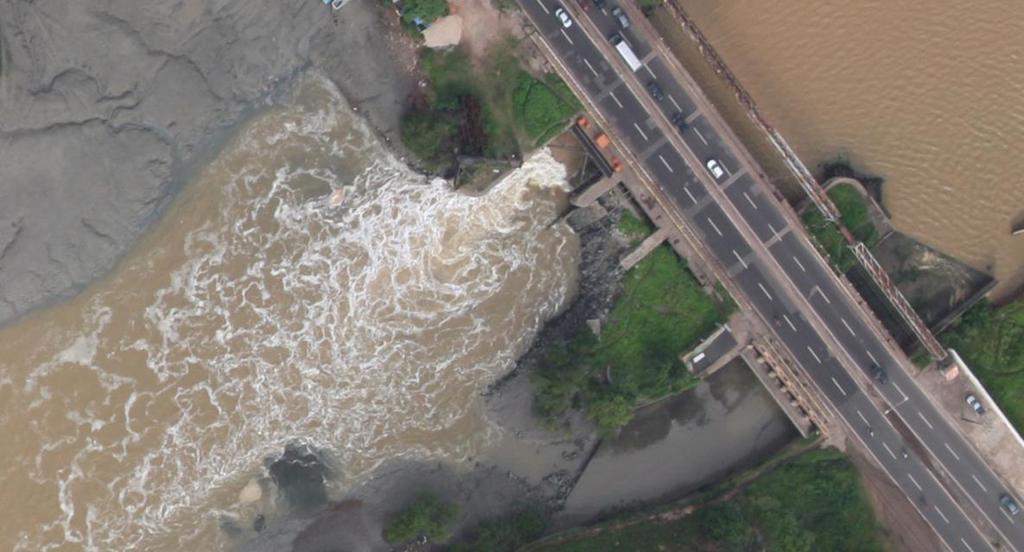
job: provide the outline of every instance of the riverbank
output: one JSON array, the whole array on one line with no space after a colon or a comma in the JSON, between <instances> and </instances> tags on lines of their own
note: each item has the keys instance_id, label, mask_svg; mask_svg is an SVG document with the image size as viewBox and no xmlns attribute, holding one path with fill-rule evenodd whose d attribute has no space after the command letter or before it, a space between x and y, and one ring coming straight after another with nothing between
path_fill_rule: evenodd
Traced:
<instances>
[{"instance_id":1,"label":"riverbank","mask_svg":"<svg viewBox=\"0 0 1024 552\"><path fill-rule=\"evenodd\" d=\"M216 156L226 140L244 122L271 105L301 72L314 67L328 75L389 144L397 143L400 111L415 82L410 64L412 43L402 34L394 14L372 0L351 0L340 13L311 0L286 4L269 0L230 3L213 8L181 0L133 2L129 8L107 0L91 0L60 7L43 3L11 3L0 5L0 41L4 46L0 112L0 252L0 324L8 323L31 309L72 296L111 268L164 213L177 193L202 165Z\"/></svg>"}]
</instances>

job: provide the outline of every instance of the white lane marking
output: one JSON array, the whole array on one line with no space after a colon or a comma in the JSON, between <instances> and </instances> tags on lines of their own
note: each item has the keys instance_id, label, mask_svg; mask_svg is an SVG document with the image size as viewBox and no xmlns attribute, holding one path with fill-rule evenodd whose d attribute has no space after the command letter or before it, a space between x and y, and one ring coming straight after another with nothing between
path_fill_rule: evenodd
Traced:
<instances>
[{"instance_id":1,"label":"white lane marking","mask_svg":"<svg viewBox=\"0 0 1024 552\"><path fill-rule=\"evenodd\" d=\"M610 96L620 109L624 108L623 104L622 104L614 93L615 92L609 92Z\"/></svg>"},{"instance_id":2,"label":"white lane marking","mask_svg":"<svg viewBox=\"0 0 1024 552\"><path fill-rule=\"evenodd\" d=\"M937 506L933 506L935 510L946 523L949 524L949 520L946 516Z\"/></svg>"},{"instance_id":3,"label":"white lane marking","mask_svg":"<svg viewBox=\"0 0 1024 552\"><path fill-rule=\"evenodd\" d=\"M820 287L820 285L817 289L822 298L829 304L831 304L831 302Z\"/></svg>"},{"instance_id":4,"label":"white lane marking","mask_svg":"<svg viewBox=\"0 0 1024 552\"><path fill-rule=\"evenodd\" d=\"M707 217L707 220L712 227L719 236L723 236L722 232L720 230L710 217Z\"/></svg>"},{"instance_id":5,"label":"white lane marking","mask_svg":"<svg viewBox=\"0 0 1024 552\"><path fill-rule=\"evenodd\" d=\"M762 292L767 296L770 301L774 301L772 296L764 286L759 282L758 285Z\"/></svg>"},{"instance_id":6,"label":"white lane marking","mask_svg":"<svg viewBox=\"0 0 1024 552\"><path fill-rule=\"evenodd\" d=\"M744 190L743 195L754 209L757 210L758 208L755 202L754 202L746 191L745 192Z\"/></svg>"},{"instance_id":7,"label":"white lane marking","mask_svg":"<svg viewBox=\"0 0 1024 552\"><path fill-rule=\"evenodd\" d=\"M651 78L656 79L657 77L655 73L651 70L649 66L645 65L644 67L651 77Z\"/></svg>"},{"instance_id":8,"label":"white lane marking","mask_svg":"<svg viewBox=\"0 0 1024 552\"><path fill-rule=\"evenodd\" d=\"M893 385L896 390L902 395L904 402L908 398L907 396L899 386L894 382L893 381Z\"/></svg>"},{"instance_id":9,"label":"white lane marking","mask_svg":"<svg viewBox=\"0 0 1024 552\"><path fill-rule=\"evenodd\" d=\"M793 259L799 268L804 272L806 272L806 269L798 259L794 256L793 255Z\"/></svg>"},{"instance_id":10,"label":"white lane marking","mask_svg":"<svg viewBox=\"0 0 1024 552\"><path fill-rule=\"evenodd\" d=\"M865 351L866 353L869 357L875 364L879 364L876 358L870 351L866 350Z\"/></svg>"},{"instance_id":11,"label":"white lane marking","mask_svg":"<svg viewBox=\"0 0 1024 552\"><path fill-rule=\"evenodd\" d=\"M674 171L667 161L664 158L660 153L658 157L663 164L670 173L674 173Z\"/></svg>"},{"instance_id":12,"label":"white lane marking","mask_svg":"<svg viewBox=\"0 0 1024 552\"><path fill-rule=\"evenodd\" d=\"M784 314L783 317L784 319L790 327L794 332L798 330L796 329L795 325L794 325L786 314Z\"/></svg>"},{"instance_id":13,"label":"white lane marking","mask_svg":"<svg viewBox=\"0 0 1024 552\"><path fill-rule=\"evenodd\" d=\"M1011 524L1015 524L1015 520L1004 510L1000 508L1001 513L1009 520Z\"/></svg>"},{"instance_id":14,"label":"white lane marking","mask_svg":"<svg viewBox=\"0 0 1024 552\"><path fill-rule=\"evenodd\" d=\"M693 129L696 134L700 140L701 140L704 145L708 145L707 141L699 130L699 129L694 126Z\"/></svg>"},{"instance_id":15,"label":"white lane marking","mask_svg":"<svg viewBox=\"0 0 1024 552\"><path fill-rule=\"evenodd\" d=\"M599 75L591 64L588 60L584 58L584 62L587 67L590 71L595 77L599 77Z\"/></svg>"},{"instance_id":16,"label":"white lane marking","mask_svg":"<svg viewBox=\"0 0 1024 552\"><path fill-rule=\"evenodd\" d=\"M564 38L568 41L570 45L574 45L574 43L568 35L564 30L565 29L560 29L560 31Z\"/></svg>"},{"instance_id":17,"label":"white lane marking","mask_svg":"<svg viewBox=\"0 0 1024 552\"><path fill-rule=\"evenodd\" d=\"M847 393L834 377L830 378L834 384L842 394L843 396L847 396Z\"/></svg>"},{"instance_id":18,"label":"white lane marking","mask_svg":"<svg viewBox=\"0 0 1024 552\"><path fill-rule=\"evenodd\" d=\"M860 410L858 409L856 412L861 419L866 425L870 425L870 424L866 418Z\"/></svg>"},{"instance_id":19,"label":"white lane marking","mask_svg":"<svg viewBox=\"0 0 1024 552\"><path fill-rule=\"evenodd\" d=\"M773 235L773 239L778 237L778 231L769 223L767 223L768 228L769 228Z\"/></svg>"},{"instance_id":20,"label":"white lane marking","mask_svg":"<svg viewBox=\"0 0 1024 552\"><path fill-rule=\"evenodd\" d=\"M731 177L733 173L732 172L726 165L723 161L719 163L723 169L727 174L727 175Z\"/></svg>"},{"instance_id":21,"label":"white lane marking","mask_svg":"<svg viewBox=\"0 0 1024 552\"><path fill-rule=\"evenodd\" d=\"M930 422L923 416L920 411L916 411L918 415L924 423L930 428L928 429L934 429L934 428Z\"/></svg>"},{"instance_id":22,"label":"white lane marking","mask_svg":"<svg viewBox=\"0 0 1024 552\"><path fill-rule=\"evenodd\" d=\"M738 253L733 249L732 251L734 255L740 262L743 265L744 269L748 268L748 265Z\"/></svg>"},{"instance_id":23,"label":"white lane marking","mask_svg":"<svg viewBox=\"0 0 1024 552\"><path fill-rule=\"evenodd\" d=\"M915 486L919 491L924 490L921 486L912 475L913 474L907 473L908 477L910 480Z\"/></svg>"},{"instance_id":24,"label":"white lane marking","mask_svg":"<svg viewBox=\"0 0 1024 552\"><path fill-rule=\"evenodd\" d=\"M883 446L893 459L895 460L897 457L887 444L888 443L882 442Z\"/></svg>"},{"instance_id":25,"label":"white lane marking","mask_svg":"<svg viewBox=\"0 0 1024 552\"><path fill-rule=\"evenodd\" d=\"M637 131L642 137L645 141L649 141L648 137L642 130L636 122L634 122L633 125Z\"/></svg>"},{"instance_id":26,"label":"white lane marking","mask_svg":"<svg viewBox=\"0 0 1024 552\"><path fill-rule=\"evenodd\" d=\"M972 474L972 478L977 485L984 491L982 492L988 492L986 487L985 487L977 477L977 476Z\"/></svg>"},{"instance_id":27,"label":"white lane marking","mask_svg":"<svg viewBox=\"0 0 1024 552\"><path fill-rule=\"evenodd\" d=\"M967 542L964 538L961 538L961 541L964 545L967 548L968 552L974 552L973 549Z\"/></svg>"},{"instance_id":28,"label":"white lane marking","mask_svg":"<svg viewBox=\"0 0 1024 552\"><path fill-rule=\"evenodd\" d=\"M807 346L807 350L809 351L819 364L822 362L819 356L814 351L810 346Z\"/></svg>"},{"instance_id":29,"label":"white lane marking","mask_svg":"<svg viewBox=\"0 0 1024 552\"><path fill-rule=\"evenodd\" d=\"M845 318L841 317L841 321L851 335L852 336L856 336L855 332L854 331L845 319Z\"/></svg>"},{"instance_id":30,"label":"white lane marking","mask_svg":"<svg viewBox=\"0 0 1024 552\"><path fill-rule=\"evenodd\" d=\"M952 448L948 443L944 443L944 445L953 457L958 461L960 461L960 457L959 456Z\"/></svg>"},{"instance_id":31,"label":"white lane marking","mask_svg":"<svg viewBox=\"0 0 1024 552\"><path fill-rule=\"evenodd\" d=\"M537 2L547 15L551 13L541 0L537 0Z\"/></svg>"},{"instance_id":32,"label":"white lane marking","mask_svg":"<svg viewBox=\"0 0 1024 552\"><path fill-rule=\"evenodd\" d=\"M672 103L676 110L681 112L681 108L680 106L671 94L669 94L668 97L671 103Z\"/></svg>"},{"instance_id":33,"label":"white lane marking","mask_svg":"<svg viewBox=\"0 0 1024 552\"><path fill-rule=\"evenodd\" d=\"M695 203L697 203L697 201L693 195L689 190L688 188L684 186L684 190L690 199Z\"/></svg>"}]
</instances>

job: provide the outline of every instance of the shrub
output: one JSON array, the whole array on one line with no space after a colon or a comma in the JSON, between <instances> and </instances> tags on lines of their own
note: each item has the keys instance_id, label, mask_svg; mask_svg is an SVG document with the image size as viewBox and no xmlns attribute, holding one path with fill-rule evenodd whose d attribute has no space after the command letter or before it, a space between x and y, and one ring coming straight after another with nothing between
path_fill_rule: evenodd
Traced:
<instances>
[{"instance_id":1,"label":"shrub","mask_svg":"<svg viewBox=\"0 0 1024 552\"><path fill-rule=\"evenodd\" d=\"M402 19L408 23L413 23L418 17L423 23L428 25L438 18L448 15L449 12L447 0L403 0L403 8Z\"/></svg>"},{"instance_id":2,"label":"shrub","mask_svg":"<svg viewBox=\"0 0 1024 552\"><path fill-rule=\"evenodd\" d=\"M451 526L459 514L459 506L443 502L428 493L421 493L404 511L390 521L384 528L383 537L388 543L400 543L426 536L431 542L444 543L451 539Z\"/></svg>"},{"instance_id":3,"label":"shrub","mask_svg":"<svg viewBox=\"0 0 1024 552\"><path fill-rule=\"evenodd\" d=\"M466 543L461 543L453 547L450 552L512 552L541 536L547 527L547 519L538 507L532 506L520 509L508 515L485 521L480 524Z\"/></svg>"},{"instance_id":4,"label":"shrub","mask_svg":"<svg viewBox=\"0 0 1024 552\"><path fill-rule=\"evenodd\" d=\"M455 141L457 128L452 116L443 112L431 111L414 111L401 118L401 135L403 144L419 159L428 170L435 171L441 170L451 163L454 155Z\"/></svg>"}]
</instances>

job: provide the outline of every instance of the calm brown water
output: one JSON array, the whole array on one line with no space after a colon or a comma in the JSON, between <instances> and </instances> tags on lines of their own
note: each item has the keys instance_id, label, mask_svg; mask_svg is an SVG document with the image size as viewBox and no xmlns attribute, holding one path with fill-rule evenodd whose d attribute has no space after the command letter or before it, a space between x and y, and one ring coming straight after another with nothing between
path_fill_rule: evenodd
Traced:
<instances>
[{"instance_id":1,"label":"calm brown water","mask_svg":"<svg viewBox=\"0 0 1024 552\"><path fill-rule=\"evenodd\" d=\"M885 201L899 229L978 268L992 271L1001 280L998 295L1024 283L1024 237L1009 236L1011 221L1024 217L1024 165L1020 154L1024 141L1024 6L1018 1L971 2L943 0L936 2L895 2L884 0L734 0L730 1L682 0L685 6L773 123L810 167L841 153L865 170L886 177Z\"/></svg>"},{"instance_id":2,"label":"calm brown water","mask_svg":"<svg viewBox=\"0 0 1024 552\"><path fill-rule=\"evenodd\" d=\"M536 156L481 198L454 193L443 181L428 182L394 159L330 86L314 78L302 85L291 103L254 121L191 183L170 213L115 273L72 301L39 312L0 331L0 466L0 550L215 550L225 545L217 520L243 511L238 501L258 499L259 489L246 483L263 475L263 458L279 455L288 441L299 437L330 453L343 472L342 486L387 459L402 455L456 460L474 454L494 435L478 398L480 389L510 368L545 318L552 316L573 291L578 253L577 239L565 225L552 225L564 201L565 169L546 154ZM344 185L346 204L331 210L326 195Z\"/></svg>"}]
</instances>

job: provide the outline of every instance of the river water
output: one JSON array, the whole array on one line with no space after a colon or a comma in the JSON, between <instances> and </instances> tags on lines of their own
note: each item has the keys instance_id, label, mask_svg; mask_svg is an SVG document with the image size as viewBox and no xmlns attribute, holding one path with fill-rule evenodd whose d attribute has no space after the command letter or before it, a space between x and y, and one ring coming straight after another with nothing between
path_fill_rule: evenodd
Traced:
<instances>
[{"instance_id":1,"label":"river water","mask_svg":"<svg viewBox=\"0 0 1024 552\"><path fill-rule=\"evenodd\" d=\"M887 178L884 199L898 229L977 268L992 271L1001 282L995 294L1005 294L1024 283L1024 237L1010 237L1010 225L1024 217L1024 181L1019 153L1024 140L1024 21L1019 0L910 2L879 0L734 0L730 1L682 0L683 5L765 112L809 167L842 154L863 170Z\"/></svg>"},{"instance_id":2,"label":"river water","mask_svg":"<svg viewBox=\"0 0 1024 552\"><path fill-rule=\"evenodd\" d=\"M73 300L38 312L0 331L0 431L3 435L0 480L0 550L213 550L224 546L217 521L237 510L241 489L264 473L264 459L278 455L296 437L327 451L345 486L387 459L400 456L456 460L472 455L494 437L478 396L483 387L508 370L545 320L561 308L575 286L578 242L569 228L553 223L565 202L565 169L543 151L481 198L454 193L444 181L427 181L394 158L330 85L314 77L300 86L290 101L253 121L189 184L169 213L114 273ZM343 187L347 198L339 209L329 207L327 195Z\"/></svg>"}]
</instances>

